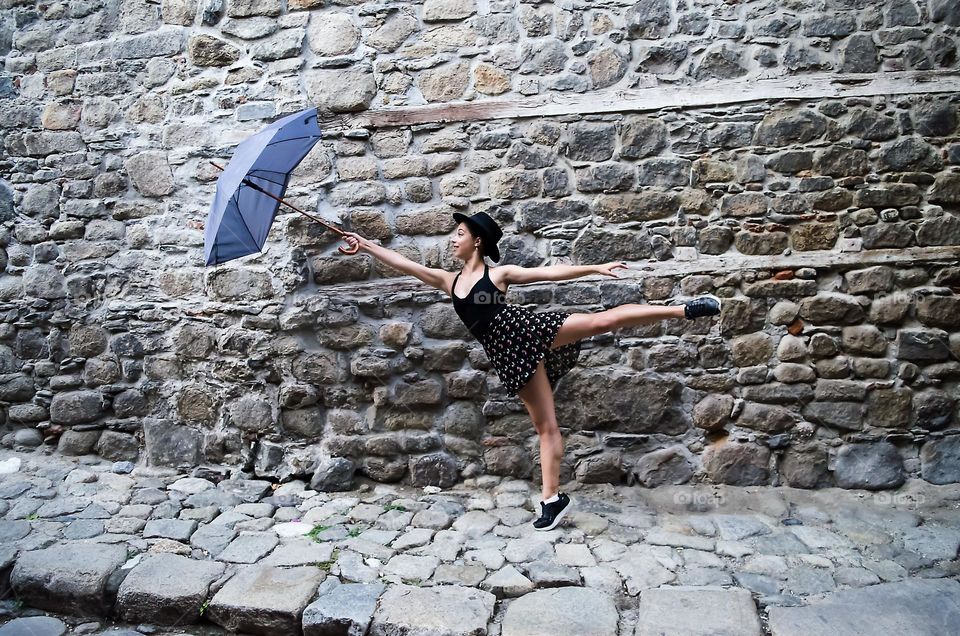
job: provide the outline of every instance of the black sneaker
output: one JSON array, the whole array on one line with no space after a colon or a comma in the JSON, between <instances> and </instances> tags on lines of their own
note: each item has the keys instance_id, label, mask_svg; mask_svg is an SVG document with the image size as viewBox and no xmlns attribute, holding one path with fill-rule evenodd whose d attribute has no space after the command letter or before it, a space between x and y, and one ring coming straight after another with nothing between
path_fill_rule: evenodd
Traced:
<instances>
[{"instance_id":1,"label":"black sneaker","mask_svg":"<svg viewBox=\"0 0 960 636\"><path fill-rule=\"evenodd\" d=\"M559 493L557 501L549 503L540 502L541 508L541 516L533 522L534 528L539 531L546 531L554 529L559 523L564 516L572 508L572 503L569 497L563 493Z\"/></svg>"},{"instance_id":2,"label":"black sneaker","mask_svg":"<svg viewBox=\"0 0 960 636\"><path fill-rule=\"evenodd\" d=\"M684 313L686 318L691 320L705 316L714 316L719 314L721 310L721 302L718 297L711 295L705 295L689 301L684 304Z\"/></svg>"}]
</instances>

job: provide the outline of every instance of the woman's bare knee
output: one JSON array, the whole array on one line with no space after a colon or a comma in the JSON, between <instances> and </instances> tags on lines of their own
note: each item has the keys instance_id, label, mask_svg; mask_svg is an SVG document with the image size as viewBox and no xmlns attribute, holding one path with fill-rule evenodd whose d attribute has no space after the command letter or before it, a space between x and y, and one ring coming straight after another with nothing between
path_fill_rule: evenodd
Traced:
<instances>
[{"instance_id":1,"label":"woman's bare knee","mask_svg":"<svg viewBox=\"0 0 960 636\"><path fill-rule=\"evenodd\" d=\"M552 392L546 376L546 371L542 360L534 374L525 386L520 389L519 396L525 405L535 428L538 434L542 434L542 431L548 431L552 428L557 429L557 424Z\"/></svg>"},{"instance_id":2,"label":"woman's bare knee","mask_svg":"<svg viewBox=\"0 0 960 636\"><path fill-rule=\"evenodd\" d=\"M555 420L546 424L534 425L539 438L550 440L562 437L558 425Z\"/></svg>"},{"instance_id":3,"label":"woman's bare knee","mask_svg":"<svg viewBox=\"0 0 960 636\"><path fill-rule=\"evenodd\" d=\"M528 408L528 412L538 436L542 437L546 436L559 435L559 429L557 420L555 414L548 411L548 409L532 411Z\"/></svg>"},{"instance_id":4,"label":"woman's bare knee","mask_svg":"<svg viewBox=\"0 0 960 636\"><path fill-rule=\"evenodd\" d=\"M536 430L539 435L550 434L559 430L558 423L555 414L547 411L540 411L535 414L531 413L530 416Z\"/></svg>"}]
</instances>

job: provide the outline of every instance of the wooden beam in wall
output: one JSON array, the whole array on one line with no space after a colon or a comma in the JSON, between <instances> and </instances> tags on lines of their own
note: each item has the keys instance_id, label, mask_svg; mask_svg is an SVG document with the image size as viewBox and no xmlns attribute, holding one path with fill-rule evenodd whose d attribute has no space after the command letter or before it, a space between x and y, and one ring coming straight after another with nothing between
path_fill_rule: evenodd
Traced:
<instances>
[{"instance_id":1,"label":"wooden beam in wall","mask_svg":"<svg viewBox=\"0 0 960 636\"><path fill-rule=\"evenodd\" d=\"M580 94L543 94L520 99L445 103L370 110L355 114L320 113L320 125L326 134L343 133L353 129L377 129L427 123L439 123L648 111L719 106L773 99L777 100L862 97L882 95L960 93L960 71L902 71L869 74L836 74L826 73L801 76L736 80L681 86L661 85L635 89L603 90Z\"/></svg>"},{"instance_id":2,"label":"wooden beam in wall","mask_svg":"<svg viewBox=\"0 0 960 636\"><path fill-rule=\"evenodd\" d=\"M819 251L795 252L787 256L751 256L735 254L702 257L688 261L674 260L635 265L641 272L640 277L722 273L751 270L768 270L773 271L804 268L826 269L839 268L847 269L883 265L908 266L913 263L924 264L941 262L955 265L960 259L960 246L938 246L895 249L881 249L845 252L841 251Z\"/></svg>"}]
</instances>

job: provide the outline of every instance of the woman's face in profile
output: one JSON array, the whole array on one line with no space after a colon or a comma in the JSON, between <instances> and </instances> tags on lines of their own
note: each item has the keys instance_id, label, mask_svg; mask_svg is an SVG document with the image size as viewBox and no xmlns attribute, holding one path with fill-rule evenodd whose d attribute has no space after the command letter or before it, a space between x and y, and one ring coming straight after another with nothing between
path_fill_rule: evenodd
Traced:
<instances>
[{"instance_id":1,"label":"woman's face in profile","mask_svg":"<svg viewBox=\"0 0 960 636\"><path fill-rule=\"evenodd\" d=\"M465 223L461 221L455 229L451 238L451 242L454 249L454 256L462 260L466 261L474 250L473 244L474 238L470 233Z\"/></svg>"}]
</instances>

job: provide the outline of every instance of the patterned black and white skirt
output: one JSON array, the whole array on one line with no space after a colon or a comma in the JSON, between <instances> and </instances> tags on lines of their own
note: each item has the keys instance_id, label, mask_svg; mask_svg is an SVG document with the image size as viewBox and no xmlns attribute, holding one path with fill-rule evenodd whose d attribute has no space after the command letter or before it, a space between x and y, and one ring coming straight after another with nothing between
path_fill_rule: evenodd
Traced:
<instances>
[{"instance_id":1,"label":"patterned black and white skirt","mask_svg":"<svg viewBox=\"0 0 960 636\"><path fill-rule=\"evenodd\" d=\"M494 318L489 327L479 340L504 387L510 395L515 395L533 376L541 360L543 360L551 388L555 389L560 378L576 365L581 349L581 341L569 343L552 350L550 348L561 326L570 313L562 311L534 312L520 305L507 304Z\"/></svg>"}]
</instances>

